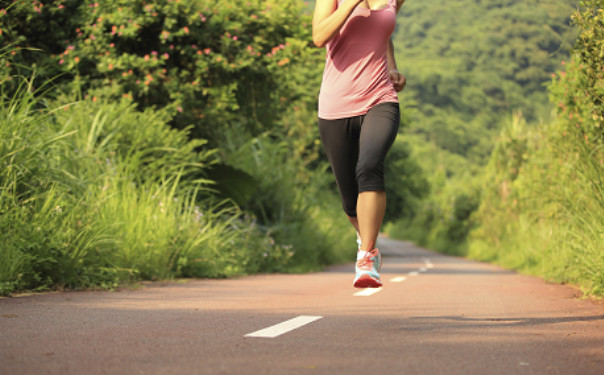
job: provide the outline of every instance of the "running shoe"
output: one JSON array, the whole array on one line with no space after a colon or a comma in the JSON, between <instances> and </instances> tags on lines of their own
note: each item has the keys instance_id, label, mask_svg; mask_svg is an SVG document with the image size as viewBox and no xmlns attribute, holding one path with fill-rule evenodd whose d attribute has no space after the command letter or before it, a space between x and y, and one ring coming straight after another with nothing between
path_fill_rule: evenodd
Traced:
<instances>
[{"instance_id":1,"label":"running shoe","mask_svg":"<svg viewBox=\"0 0 604 375\"><path fill-rule=\"evenodd\" d=\"M365 253L361 259L357 259L355 270L356 270L356 276L352 285L357 288L377 288L382 286L382 283L379 274L381 267L381 255L377 248Z\"/></svg>"}]
</instances>

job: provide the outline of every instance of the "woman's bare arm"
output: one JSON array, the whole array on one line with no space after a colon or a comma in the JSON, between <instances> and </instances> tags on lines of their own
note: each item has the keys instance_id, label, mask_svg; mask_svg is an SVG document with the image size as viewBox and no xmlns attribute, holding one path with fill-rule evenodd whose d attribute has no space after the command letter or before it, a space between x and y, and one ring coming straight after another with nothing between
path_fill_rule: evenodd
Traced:
<instances>
[{"instance_id":1,"label":"woman's bare arm","mask_svg":"<svg viewBox=\"0 0 604 375\"><path fill-rule=\"evenodd\" d=\"M343 2L340 7L336 7L336 0L317 0L315 6L312 25L312 31L313 43L318 47L324 47L326 43L333 38L343 25L357 5L366 0L348 0Z\"/></svg>"},{"instance_id":2,"label":"woman's bare arm","mask_svg":"<svg viewBox=\"0 0 604 375\"><path fill-rule=\"evenodd\" d=\"M398 72L394 52L394 47L392 39L390 38L387 50L387 62L389 74L389 77L394 86L395 90L398 92L404 89L406 82L406 77ZM405 0L397 0L397 14L402 6Z\"/></svg>"}]
</instances>

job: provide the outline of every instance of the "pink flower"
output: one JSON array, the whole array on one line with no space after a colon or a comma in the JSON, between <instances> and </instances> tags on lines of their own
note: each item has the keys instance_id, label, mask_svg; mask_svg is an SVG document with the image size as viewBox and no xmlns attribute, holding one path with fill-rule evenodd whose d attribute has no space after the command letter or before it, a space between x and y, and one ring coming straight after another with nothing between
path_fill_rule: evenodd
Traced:
<instances>
[{"instance_id":1,"label":"pink flower","mask_svg":"<svg viewBox=\"0 0 604 375\"><path fill-rule=\"evenodd\" d=\"M168 58L169 60L169 54L167 53L165 53L161 56L163 56L163 58L167 60Z\"/></svg>"},{"instance_id":2,"label":"pink flower","mask_svg":"<svg viewBox=\"0 0 604 375\"><path fill-rule=\"evenodd\" d=\"M60 61L59 59L59 64L63 64L64 62L64 61L62 58Z\"/></svg>"},{"instance_id":3,"label":"pink flower","mask_svg":"<svg viewBox=\"0 0 604 375\"><path fill-rule=\"evenodd\" d=\"M151 54L154 55L158 55L158 52L156 51L152 51Z\"/></svg>"},{"instance_id":4,"label":"pink flower","mask_svg":"<svg viewBox=\"0 0 604 375\"><path fill-rule=\"evenodd\" d=\"M209 48L207 48L203 50L206 55L210 54L211 53L211 49Z\"/></svg>"},{"instance_id":5,"label":"pink flower","mask_svg":"<svg viewBox=\"0 0 604 375\"><path fill-rule=\"evenodd\" d=\"M232 38L235 42L236 40L237 42L238 38L237 36L233 36Z\"/></svg>"}]
</instances>

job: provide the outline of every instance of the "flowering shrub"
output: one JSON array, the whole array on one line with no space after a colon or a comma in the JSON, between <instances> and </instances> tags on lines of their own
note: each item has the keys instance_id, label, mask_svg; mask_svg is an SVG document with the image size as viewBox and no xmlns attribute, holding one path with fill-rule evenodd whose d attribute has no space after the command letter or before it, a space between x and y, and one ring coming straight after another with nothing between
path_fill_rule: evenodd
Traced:
<instances>
[{"instance_id":1,"label":"flowering shrub","mask_svg":"<svg viewBox=\"0 0 604 375\"><path fill-rule=\"evenodd\" d=\"M320 64L307 64L321 59L320 51L310 47L310 18L303 14L304 3L294 0L232 0L227 3L204 0L162 0L156 1L70 0L37 1L20 0L0 10L0 42L17 46L12 66L6 61L1 61L0 80L7 83L20 65L37 68L41 80L63 73L59 79L73 83L74 87L86 93L92 88L102 87L110 97L130 96L142 107L168 107L174 114L174 124L180 128L195 124L194 135L212 139L218 138L224 126L243 126L245 131L257 134L272 124L289 108L287 103L300 97L301 92L309 93L309 82L300 70L313 70L313 77L320 77Z\"/></svg>"}]
</instances>

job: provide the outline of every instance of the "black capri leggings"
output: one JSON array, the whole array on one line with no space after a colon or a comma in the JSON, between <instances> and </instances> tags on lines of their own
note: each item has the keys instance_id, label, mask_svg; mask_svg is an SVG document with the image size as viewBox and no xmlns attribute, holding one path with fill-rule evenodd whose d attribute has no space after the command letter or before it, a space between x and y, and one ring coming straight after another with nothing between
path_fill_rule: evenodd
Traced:
<instances>
[{"instance_id":1,"label":"black capri leggings","mask_svg":"<svg viewBox=\"0 0 604 375\"><path fill-rule=\"evenodd\" d=\"M400 119L399 104L389 102L379 104L372 108L364 115L341 119L329 120L319 118L318 122L321 140L329 161L339 189L345 213L349 216L356 217L356 209L358 194L365 191L384 191L384 160L397 135Z\"/></svg>"}]
</instances>

